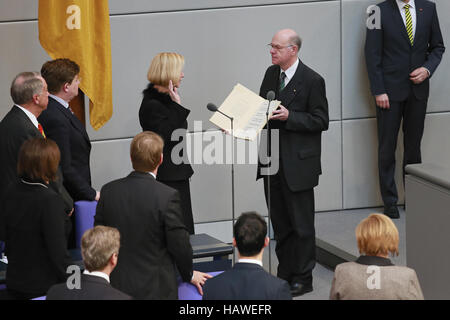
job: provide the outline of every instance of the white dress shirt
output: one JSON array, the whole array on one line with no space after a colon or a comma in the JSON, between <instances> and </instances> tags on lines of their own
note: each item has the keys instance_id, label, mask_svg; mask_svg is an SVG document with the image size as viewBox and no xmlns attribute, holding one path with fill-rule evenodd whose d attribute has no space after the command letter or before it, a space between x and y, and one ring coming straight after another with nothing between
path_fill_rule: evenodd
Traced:
<instances>
[{"instance_id":1,"label":"white dress shirt","mask_svg":"<svg viewBox=\"0 0 450 320\"><path fill-rule=\"evenodd\" d=\"M285 87L286 87L291 79L292 79L295 74L296 71L300 60L296 59L296 62L290 67L286 70L282 70L281 68L280 76L282 71L283 72L284 72L286 76L285 81L284 79Z\"/></svg>"},{"instance_id":2,"label":"white dress shirt","mask_svg":"<svg viewBox=\"0 0 450 320\"><path fill-rule=\"evenodd\" d=\"M66 108L69 108L69 103L63 99L59 97L52 94L50 94L48 95L57 101Z\"/></svg>"},{"instance_id":3,"label":"white dress shirt","mask_svg":"<svg viewBox=\"0 0 450 320\"><path fill-rule=\"evenodd\" d=\"M248 263L257 264L261 266L262 268L263 266L263 265L261 261L260 260L252 259L240 259L239 258L238 263Z\"/></svg>"},{"instance_id":4,"label":"white dress shirt","mask_svg":"<svg viewBox=\"0 0 450 320\"><path fill-rule=\"evenodd\" d=\"M102 272L97 271L89 272L86 268L83 273L83 274L87 275L100 277L106 280L107 280L108 283L110 283L110 279L108 275Z\"/></svg>"},{"instance_id":5,"label":"white dress shirt","mask_svg":"<svg viewBox=\"0 0 450 320\"><path fill-rule=\"evenodd\" d=\"M409 3L407 3L401 0L396 0L397 4L399 9L404 23L406 28L406 18L405 9L403 9L404 6L408 4L410 6L409 11L411 15L412 20L412 24L413 38L414 39L416 31L416 19L417 21L416 14L416 8L414 0L410 0Z\"/></svg>"},{"instance_id":6,"label":"white dress shirt","mask_svg":"<svg viewBox=\"0 0 450 320\"><path fill-rule=\"evenodd\" d=\"M28 117L36 128L38 128L38 121L34 114L32 113L28 110L19 105L15 104L15 106L21 109Z\"/></svg>"}]
</instances>

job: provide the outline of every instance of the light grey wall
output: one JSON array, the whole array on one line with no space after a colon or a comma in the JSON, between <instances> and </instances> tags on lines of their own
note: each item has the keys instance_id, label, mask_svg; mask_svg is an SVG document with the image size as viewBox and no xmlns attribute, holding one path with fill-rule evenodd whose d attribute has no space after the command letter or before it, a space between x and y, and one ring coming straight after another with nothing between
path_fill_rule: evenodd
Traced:
<instances>
[{"instance_id":1,"label":"light grey wall","mask_svg":"<svg viewBox=\"0 0 450 320\"><path fill-rule=\"evenodd\" d=\"M208 120L211 115L205 107L208 102L221 103L238 81L257 93L265 70L270 64L270 56L266 45L278 29L289 27L297 30L303 40L300 59L325 77L330 110L330 129L323 134L323 174L315 191L317 211L346 209L381 205L377 176L375 109L369 90L363 52L365 33L365 11L368 5L379 2L372 0L289 1L283 0L255 0L237 1L202 0L190 1L177 0L157 1L132 0L128 1L110 0L114 113L112 118L101 130L95 131L89 126L88 132L93 142L91 165L94 186L99 189L106 182L126 175L131 169L128 152L131 137L140 131L137 114L141 100L141 93L146 84L146 72L152 57L160 51L177 51L186 57L185 76L180 92L183 104L192 111L189 118L190 141L202 134L206 139L215 132ZM39 45L37 22L37 0L0 0L0 118L10 109L9 87L12 79L19 71L38 70L49 57ZM206 231L224 240L231 230L231 164L194 164L195 173L191 181L193 208L197 231ZM450 62L447 53L431 81L431 92L423 142L423 161L439 163L450 160L449 133L450 103L448 102ZM236 216L245 211L254 210L267 215L261 182L255 182L256 165L235 165L236 189ZM445 44L450 44L450 19L442 13L450 11L450 1L436 0ZM194 121L203 121L202 129L194 128ZM401 161L401 135L397 157ZM403 188L400 182L399 189L403 198ZM400 170L396 174L401 182Z\"/></svg>"}]
</instances>

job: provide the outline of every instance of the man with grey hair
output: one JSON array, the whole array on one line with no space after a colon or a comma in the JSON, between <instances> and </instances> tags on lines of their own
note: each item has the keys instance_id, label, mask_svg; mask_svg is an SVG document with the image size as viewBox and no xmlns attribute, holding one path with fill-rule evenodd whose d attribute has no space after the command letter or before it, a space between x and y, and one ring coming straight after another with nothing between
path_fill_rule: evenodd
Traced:
<instances>
[{"instance_id":1,"label":"man with grey hair","mask_svg":"<svg viewBox=\"0 0 450 320\"><path fill-rule=\"evenodd\" d=\"M18 153L23 142L31 138L40 137L44 138L45 134L37 119L42 112L47 107L48 101L48 96L47 85L44 79L36 72L22 72L17 75L12 82L11 87L11 95L14 105L0 123L0 198L11 183L18 179L17 172ZM73 205L73 201L64 188L61 181L51 184L52 188L61 195L65 203L66 212L71 212Z\"/></svg>"},{"instance_id":2,"label":"man with grey hair","mask_svg":"<svg viewBox=\"0 0 450 320\"><path fill-rule=\"evenodd\" d=\"M0 124L0 197L4 192L9 184L17 178L17 163L19 150L23 142L31 138L43 136L39 129L37 118L47 106L48 100L48 95L47 86L44 79L36 72L22 72L15 77L11 85L11 94L14 104L12 108L3 119Z\"/></svg>"},{"instance_id":3,"label":"man with grey hair","mask_svg":"<svg viewBox=\"0 0 450 320\"><path fill-rule=\"evenodd\" d=\"M82 237L81 242L81 251L84 264L86 269L81 277L79 288L69 289L66 283L58 284L50 288L47 294L47 300L131 300L130 296L114 288L110 284L110 275L117 264L120 245L120 232L115 228L103 226L97 226L86 231Z\"/></svg>"},{"instance_id":4,"label":"man with grey hair","mask_svg":"<svg viewBox=\"0 0 450 320\"><path fill-rule=\"evenodd\" d=\"M289 282L292 296L298 296L312 291L312 271L315 265L314 189L317 185L321 171L321 133L328 129L329 119L324 78L301 62L298 57L301 41L296 32L290 29L283 29L276 33L269 44L272 64L266 71L260 90L260 96L266 98L268 92L273 91L276 99L281 101L280 107L274 111L269 121L269 128L279 130L279 170L271 173L270 177L261 173L261 164L259 165L257 178L264 178L265 195L273 225L276 243L276 252L279 262L277 276Z\"/></svg>"}]
</instances>

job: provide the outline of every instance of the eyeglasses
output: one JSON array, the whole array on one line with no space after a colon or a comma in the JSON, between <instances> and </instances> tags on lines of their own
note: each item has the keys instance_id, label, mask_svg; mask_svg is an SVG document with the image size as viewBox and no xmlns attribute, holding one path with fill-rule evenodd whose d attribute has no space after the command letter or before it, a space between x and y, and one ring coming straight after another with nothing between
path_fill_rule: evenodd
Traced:
<instances>
[{"instance_id":1,"label":"eyeglasses","mask_svg":"<svg viewBox=\"0 0 450 320\"><path fill-rule=\"evenodd\" d=\"M268 47L275 50L279 51L285 48L292 47L295 45L291 45L283 46L277 45L270 43L266 45L268 46Z\"/></svg>"}]
</instances>

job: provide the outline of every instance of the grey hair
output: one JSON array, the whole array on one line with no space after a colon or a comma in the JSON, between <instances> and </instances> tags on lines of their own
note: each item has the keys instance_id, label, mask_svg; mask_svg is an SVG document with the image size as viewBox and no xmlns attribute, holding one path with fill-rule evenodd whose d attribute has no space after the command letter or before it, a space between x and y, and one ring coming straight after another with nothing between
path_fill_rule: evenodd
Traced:
<instances>
[{"instance_id":1,"label":"grey hair","mask_svg":"<svg viewBox=\"0 0 450 320\"><path fill-rule=\"evenodd\" d=\"M302 39L297 35L295 35L291 37L290 36L289 40L291 44L297 46L299 52L302 44Z\"/></svg>"},{"instance_id":2,"label":"grey hair","mask_svg":"<svg viewBox=\"0 0 450 320\"><path fill-rule=\"evenodd\" d=\"M12 99L14 103L19 105L27 103L32 101L34 95L39 94L42 92L44 85L42 80L40 77L40 73L36 72L22 72L17 75L12 82L10 91Z\"/></svg>"}]
</instances>

